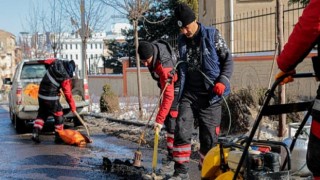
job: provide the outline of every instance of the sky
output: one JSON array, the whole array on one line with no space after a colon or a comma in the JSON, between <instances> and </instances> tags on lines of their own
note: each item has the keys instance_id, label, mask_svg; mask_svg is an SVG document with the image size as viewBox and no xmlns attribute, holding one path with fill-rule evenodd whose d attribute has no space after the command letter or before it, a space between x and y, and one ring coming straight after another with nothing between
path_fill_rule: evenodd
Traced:
<instances>
[{"instance_id":1,"label":"sky","mask_svg":"<svg viewBox=\"0 0 320 180\"><path fill-rule=\"evenodd\" d=\"M26 17L29 13L32 5L32 2L37 3L43 4L44 8L50 6L48 5L49 0L0 0L1 8L2 6L0 13L0 29L4 30L13 34L17 36L19 32L26 31L26 28L22 27L25 26Z\"/></svg>"},{"instance_id":2,"label":"sky","mask_svg":"<svg viewBox=\"0 0 320 180\"><path fill-rule=\"evenodd\" d=\"M28 27L26 21L27 17L30 13L32 8L32 4L38 4L39 8L44 7L44 9L48 8L50 7L49 2L50 4L50 0L0 0L1 8L2 6L0 13L0 29L9 32L13 34L17 37L19 34L19 32L27 31ZM111 10L111 11L110 15L118 13L114 10ZM112 20L108 22L111 25L106 27L110 27L114 22Z\"/></svg>"}]
</instances>

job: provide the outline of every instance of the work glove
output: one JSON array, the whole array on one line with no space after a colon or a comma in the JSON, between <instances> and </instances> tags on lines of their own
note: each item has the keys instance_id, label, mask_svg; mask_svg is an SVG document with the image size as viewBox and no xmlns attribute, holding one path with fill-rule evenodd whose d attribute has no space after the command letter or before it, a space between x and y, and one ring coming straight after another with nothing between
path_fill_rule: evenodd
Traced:
<instances>
[{"instance_id":1,"label":"work glove","mask_svg":"<svg viewBox=\"0 0 320 180\"><path fill-rule=\"evenodd\" d=\"M154 130L155 132L158 127L159 132L161 130L163 125L159 123L155 122L154 125Z\"/></svg>"},{"instance_id":2,"label":"work glove","mask_svg":"<svg viewBox=\"0 0 320 180\"><path fill-rule=\"evenodd\" d=\"M297 71L294 70L290 71L286 73L282 71L281 71L278 73L277 74L275 77L276 80L283 76L283 75L288 74L290 75L286 77L286 79L285 77L281 83L280 81L280 85L283 85L290 82L293 82L294 80L291 75L296 74L296 72Z\"/></svg>"},{"instance_id":3,"label":"work glove","mask_svg":"<svg viewBox=\"0 0 320 180\"><path fill-rule=\"evenodd\" d=\"M172 118L177 118L178 116L178 111L176 110L171 110L169 113Z\"/></svg>"},{"instance_id":4,"label":"work glove","mask_svg":"<svg viewBox=\"0 0 320 180\"><path fill-rule=\"evenodd\" d=\"M225 86L223 83L219 82L218 83L217 82L213 88L213 92L219 96L222 96L224 92L226 87Z\"/></svg>"},{"instance_id":5,"label":"work glove","mask_svg":"<svg viewBox=\"0 0 320 180\"><path fill-rule=\"evenodd\" d=\"M71 110L73 114L77 113L76 110L77 109L71 109Z\"/></svg>"}]
</instances>

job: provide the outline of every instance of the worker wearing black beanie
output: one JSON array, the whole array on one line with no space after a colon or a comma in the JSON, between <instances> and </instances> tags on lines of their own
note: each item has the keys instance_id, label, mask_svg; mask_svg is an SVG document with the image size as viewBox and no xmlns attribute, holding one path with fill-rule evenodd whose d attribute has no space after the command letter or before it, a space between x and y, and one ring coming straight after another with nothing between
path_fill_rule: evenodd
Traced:
<instances>
[{"instance_id":1,"label":"worker wearing black beanie","mask_svg":"<svg viewBox=\"0 0 320 180\"><path fill-rule=\"evenodd\" d=\"M178 76L175 72L174 69L177 63L177 58L175 53L173 49L167 41L161 40L157 40L150 43L151 42L141 41L139 42L138 51L141 60L144 65L148 68L151 75L154 80L156 80L159 87L163 95L156 118L155 117L154 127L155 131L157 129L161 130L162 126L165 125L167 146L168 153L166 158L164 159L163 164L160 170L160 175L166 175L166 173L170 173L172 175L174 170L173 151L173 147L175 126L176 118L178 115L178 103L177 99L179 90L179 85ZM166 171L169 170L170 172Z\"/></svg>"},{"instance_id":2,"label":"worker wearing black beanie","mask_svg":"<svg viewBox=\"0 0 320 180\"><path fill-rule=\"evenodd\" d=\"M203 161L206 155L212 148L216 146L219 135L222 111L221 107L222 97L230 94L230 80L233 70L233 63L232 58L226 43L217 29L213 26L208 27L197 21L195 14L189 6L181 3L176 6L174 12L181 33L178 38L179 64L181 63L181 67L178 72L181 92L178 96L179 107L174 136L175 140L173 145L174 173L169 180L181 179L186 180L190 179L188 171L189 169L190 158L192 151L191 145L192 133L193 132L189 130L193 128L196 120L199 130L199 135L200 147L199 152L200 156L199 167L202 168ZM200 177L203 178L214 179L217 177ZM191 179L195 179L193 176Z\"/></svg>"},{"instance_id":3,"label":"worker wearing black beanie","mask_svg":"<svg viewBox=\"0 0 320 180\"><path fill-rule=\"evenodd\" d=\"M146 41L141 41L139 42L138 51L139 55L141 60L144 60L148 59L152 56L153 56L154 51L153 46L152 44Z\"/></svg>"},{"instance_id":4,"label":"worker wearing black beanie","mask_svg":"<svg viewBox=\"0 0 320 180\"><path fill-rule=\"evenodd\" d=\"M187 25L196 20L196 18L195 14L191 8L186 4L182 3L179 3L175 9L175 16L177 20L178 25L180 28L183 27L187 26Z\"/></svg>"}]
</instances>

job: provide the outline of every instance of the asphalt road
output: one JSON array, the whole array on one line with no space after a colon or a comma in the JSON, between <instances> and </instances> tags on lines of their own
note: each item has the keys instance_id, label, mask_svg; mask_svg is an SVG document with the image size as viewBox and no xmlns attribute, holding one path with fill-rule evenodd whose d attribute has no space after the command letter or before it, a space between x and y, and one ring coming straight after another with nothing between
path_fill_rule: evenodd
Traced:
<instances>
[{"instance_id":1,"label":"asphalt road","mask_svg":"<svg viewBox=\"0 0 320 180\"><path fill-rule=\"evenodd\" d=\"M103 161L103 157L107 157L111 160L117 159L124 160L133 159L134 153L137 147L135 143L117 138L113 136L109 136L103 133L95 133L91 135L93 142L84 148L61 144L53 143L54 135L49 132L40 136L42 142L39 144L34 144L30 138L32 133L17 134L10 120L8 112L8 108L5 103L0 106L0 135L1 139L0 144L0 179L37 179L41 180L60 179L75 180L84 179L109 179L115 180L124 178L120 177L113 173L109 173L104 170L102 165ZM143 165L147 171L151 171L152 153L153 148L142 148L141 151L143 154ZM200 179L200 173L197 169L197 165L193 162L190 167L190 176L192 180ZM159 153L158 160L158 167L161 166L160 161L164 154Z\"/></svg>"}]
</instances>

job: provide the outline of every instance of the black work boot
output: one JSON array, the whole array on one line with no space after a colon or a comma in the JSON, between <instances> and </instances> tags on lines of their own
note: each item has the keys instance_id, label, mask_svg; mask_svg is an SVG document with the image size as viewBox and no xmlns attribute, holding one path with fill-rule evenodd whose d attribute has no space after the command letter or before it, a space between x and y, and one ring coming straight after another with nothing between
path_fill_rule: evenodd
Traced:
<instances>
[{"instance_id":1,"label":"black work boot","mask_svg":"<svg viewBox=\"0 0 320 180\"><path fill-rule=\"evenodd\" d=\"M172 177L171 177L167 180L190 180L189 174L187 173L179 173L175 171Z\"/></svg>"},{"instance_id":2,"label":"black work boot","mask_svg":"<svg viewBox=\"0 0 320 180\"><path fill-rule=\"evenodd\" d=\"M61 138L58 132L55 132L55 136L54 141L56 144L62 144L64 142Z\"/></svg>"},{"instance_id":3,"label":"black work boot","mask_svg":"<svg viewBox=\"0 0 320 180\"><path fill-rule=\"evenodd\" d=\"M168 156L167 157L162 159L162 166L159 171L159 174L162 176L172 176L174 172L174 166L175 162L174 162L172 157Z\"/></svg>"},{"instance_id":4,"label":"black work boot","mask_svg":"<svg viewBox=\"0 0 320 180\"><path fill-rule=\"evenodd\" d=\"M40 143L41 142L39 136L40 129L38 128L33 128L33 131L31 139L36 143Z\"/></svg>"}]
</instances>

